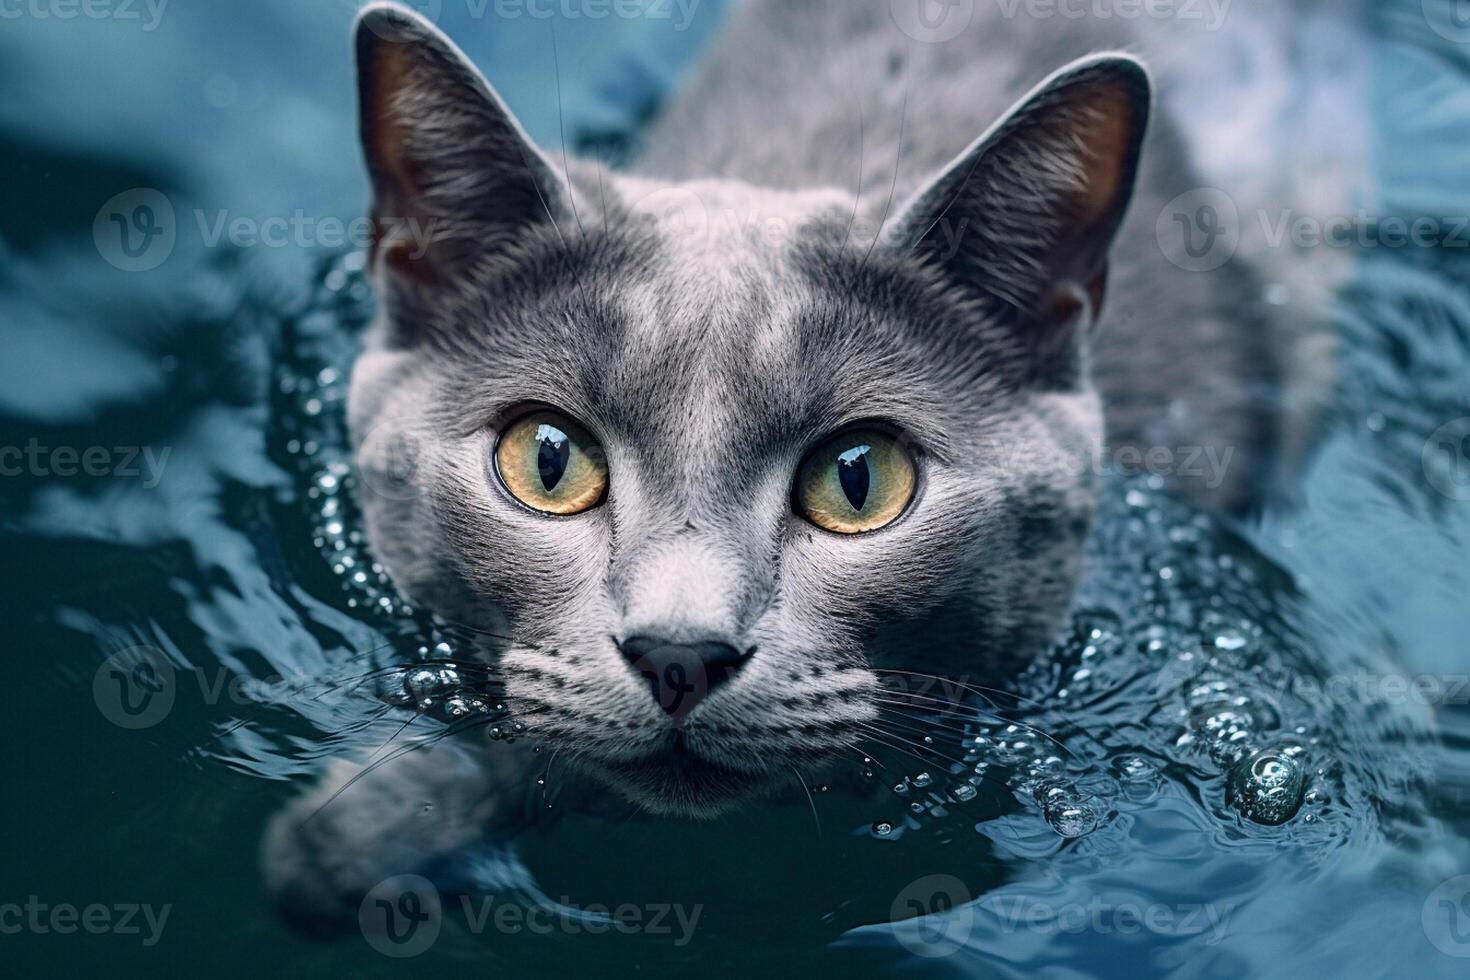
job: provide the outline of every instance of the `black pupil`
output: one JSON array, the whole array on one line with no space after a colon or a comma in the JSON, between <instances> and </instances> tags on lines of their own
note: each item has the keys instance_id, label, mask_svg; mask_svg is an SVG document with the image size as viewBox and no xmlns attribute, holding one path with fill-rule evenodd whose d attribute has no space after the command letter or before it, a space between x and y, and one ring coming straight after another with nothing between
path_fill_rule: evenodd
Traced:
<instances>
[{"instance_id":1,"label":"black pupil","mask_svg":"<svg viewBox=\"0 0 1470 980\"><path fill-rule=\"evenodd\" d=\"M554 490L564 476L570 456L570 447L569 438L566 433L551 425L543 424L538 428L537 437L539 445L537 459L538 472L543 486L547 492Z\"/></svg>"},{"instance_id":2,"label":"black pupil","mask_svg":"<svg viewBox=\"0 0 1470 980\"><path fill-rule=\"evenodd\" d=\"M865 445L860 445L838 455L837 463L839 480L845 495L855 511L861 511L868 496L870 485L870 473L867 456L872 447Z\"/></svg>"}]
</instances>

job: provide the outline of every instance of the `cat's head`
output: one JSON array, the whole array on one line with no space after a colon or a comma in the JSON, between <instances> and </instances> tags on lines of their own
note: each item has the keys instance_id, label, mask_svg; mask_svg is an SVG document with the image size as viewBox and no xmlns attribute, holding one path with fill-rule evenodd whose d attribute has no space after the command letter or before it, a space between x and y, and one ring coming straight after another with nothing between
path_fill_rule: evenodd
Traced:
<instances>
[{"instance_id":1,"label":"cat's head","mask_svg":"<svg viewBox=\"0 0 1470 980\"><path fill-rule=\"evenodd\" d=\"M774 191L720 180L672 185L613 173L537 149L472 65L431 26L394 7L366 10L358 34L363 142L373 185L380 320L354 372L349 413L371 542L403 590L450 620L484 631L506 678L507 701L540 739L654 811L710 814L814 761L860 757L894 670L984 677L1043 649L1058 627L1073 589L1095 495L1092 460L1101 445L1101 412L1088 376L1087 334L1103 298L1106 251L1130 196L1148 105L1148 80L1136 61L1099 56L1059 72L911 200L892 202L881 236L863 241L852 229L884 216L841 189Z\"/></svg>"}]
</instances>

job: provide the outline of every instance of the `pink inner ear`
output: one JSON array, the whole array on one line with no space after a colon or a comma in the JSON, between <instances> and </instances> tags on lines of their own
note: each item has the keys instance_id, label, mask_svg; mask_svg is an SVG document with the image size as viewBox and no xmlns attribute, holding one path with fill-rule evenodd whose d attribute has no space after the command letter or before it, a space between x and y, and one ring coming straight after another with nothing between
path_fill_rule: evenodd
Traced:
<instances>
[{"instance_id":1,"label":"pink inner ear","mask_svg":"<svg viewBox=\"0 0 1470 980\"><path fill-rule=\"evenodd\" d=\"M376 181L370 261L376 262L380 253L385 264L402 273L422 279L432 278L430 263L413 261L411 244L398 234L406 218L424 219L410 192L420 177L407 151L406 128L403 124L402 94L413 86L414 54L409 44L384 42L377 46L366 99L363 106L366 150Z\"/></svg>"},{"instance_id":2,"label":"pink inner ear","mask_svg":"<svg viewBox=\"0 0 1470 980\"><path fill-rule=\"evenodd\" d=\"M1076 131L1084 158L1083 162L1084 182L1076 201L1078 221L1088 227L1108 217L1116 209L1120 195L1128 190L1123 185L1126 177L1125 168L1130 162L1132 139L1137 127L1136 110L1127 93L1112 86L1106 86L1085 109L1083 122Z\"/></svg>"}]
</instances>

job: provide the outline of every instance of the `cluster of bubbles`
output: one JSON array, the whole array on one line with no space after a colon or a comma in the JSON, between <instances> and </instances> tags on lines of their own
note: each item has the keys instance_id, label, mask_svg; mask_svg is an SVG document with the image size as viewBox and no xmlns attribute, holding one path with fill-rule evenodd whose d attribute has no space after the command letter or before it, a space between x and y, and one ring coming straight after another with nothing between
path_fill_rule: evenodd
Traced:
<instances>
[{"instance_id":1,"label":"cluster of bubbles","mask_svg":"<svg viewBox=\"0 0 1470 980\"><path fill-rule=\"evenodd\" d=\"M1062 753L1067 752L1060 744L1032 727L1016 722L983 720L977 717L966 724L967 734L958 742L963 754L959 761L949 763L938 777L929 769L901 777L890 787L892 795L907 802L910 827L925 818L942 819L955 809L976 800L986 784L1003 789L1022 803L1034 808L1058 836L1071 839L1086 836L1099 826L1108 805L1099 795L1100 782L1094 778L1086 789L1069 775ZM902 825L882 819L870 827L875 837L895 837ZM919 741L939 757L942 748L933 736L925 736ZM976 832L987 832L983 820L975 825Z\"/></svg>"},{"instance_id":2,"label":"cluster of bubbles","mask_svg":"<svg viewBox=\"0 0 1470 980\"><path fill-rule=\"evenodd\" d=\"M1330 721L1316 706L1292 696L1291 681L1302 651L1285 649L1291 634L1272 618L1267 601L1283 584L1262 578L1273 573L1221 550L1228 536L1212 522L1164 495L1160 479L1133 479L1099 517L1102 542L1093 542L1095 574L1073 617L1072 628L1050 657L1037 661L1015 684L1041 703L1021 722L993 722L985 709L965 726L963 763L901 779L891 790L908 803L911 818L943 815L954 805L974 799L984 783L1005 788L1025 805L1033 805L1059 837L1087 836L1106 822L1116 803L1149 803L1170 780L1199 781L1223 820L1231 815L1257 827L1319 823L1342 790L1342 772L1322 727ZM871 828L876 837L898 836L904 821L880 821ZM1088 761L1084 762L1041 729L1067 734L1065 738ZM947 785L937 787L935 771Z\"/></svg>"},{"instance_id":3,"label":"cluster of bubbles","mask_svg":"<svg viewBox=\"0 0 1470 980\"><path fill-rule=\"evenodd\" d=\"M1157 710L1148 717L1154 729L1173 730L1172 741L1161 747L1163 757L1223 779L1223 804L1254 825L1286 824L1307 808L1302 820L1310 824L1330 798L1326 787L1334 768L1312 726L1316 719L1308 706L1294 703L1281 680L1291 673L1271 638L1281 632L1264 623L1259 596L1271 587L1254 568L1213 549L1221 534L1208 518L1188 515L1158 492L1158 482L1146 482L1127 491L1118 519L1123 534L1146 541L1130 550L1137 556L1129 598L1123 614L1095 611L1082 617L1090 623L1078 665L1062 683L1058 696L1089 695L1141 667L1152 673L1151 693ZM1137 622L1126 621L1129 610L1138 610ZM1123 638L1138 637L1133 648Z\"/></svg>"},{"instance_id":4,"label":"cluster of bubbles","mask_svg":"<svg viewBox=\"0 0 1470 980\"><path fill-rule=\"evenodd\" d=\"M522 723L509 721L505 705L487 694L485 670L470 663L430 616L416 609L400 595L382 564L374 557L362 529L352 469L346 456L348 443L344 413L348 390L348 365L356 351L357 338L371 316L369 292L361 275L366 257L358 252L335 258L324 271L305 314L288 323L282 337L286 348L277 359L274 421L279 429L272 444L281 446L307 501L312 541L355 615L370 615L391 632L423 638L414 648L413 662L378 677L380 699L450 723L483 719L491 740L511 740L525 730Z\"/></svg>"}]
</instances>

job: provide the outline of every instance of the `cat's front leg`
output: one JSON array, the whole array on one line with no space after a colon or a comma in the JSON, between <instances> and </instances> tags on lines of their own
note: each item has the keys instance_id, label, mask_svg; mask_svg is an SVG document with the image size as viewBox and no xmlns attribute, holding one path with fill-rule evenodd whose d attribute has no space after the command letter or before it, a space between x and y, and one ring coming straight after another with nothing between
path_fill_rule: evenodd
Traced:
<instances>
[{"instance_id":1,"label":"cat's front leg","mask_svg":"<svg viewBox=\"0 0 1470 980\"><path fill-rule=\"evenodd\" d=\"M493 753L447 743L402 754L386 762L331 760L322 779L271 819L262 846L263 878L272 901L291 926L324 938L354 930L363 898L378 884L396 875L421 874L435 879L456 853L487 843L507 844L526 820L529 753L508 745Z\"/></svg>"}]
</instances>

